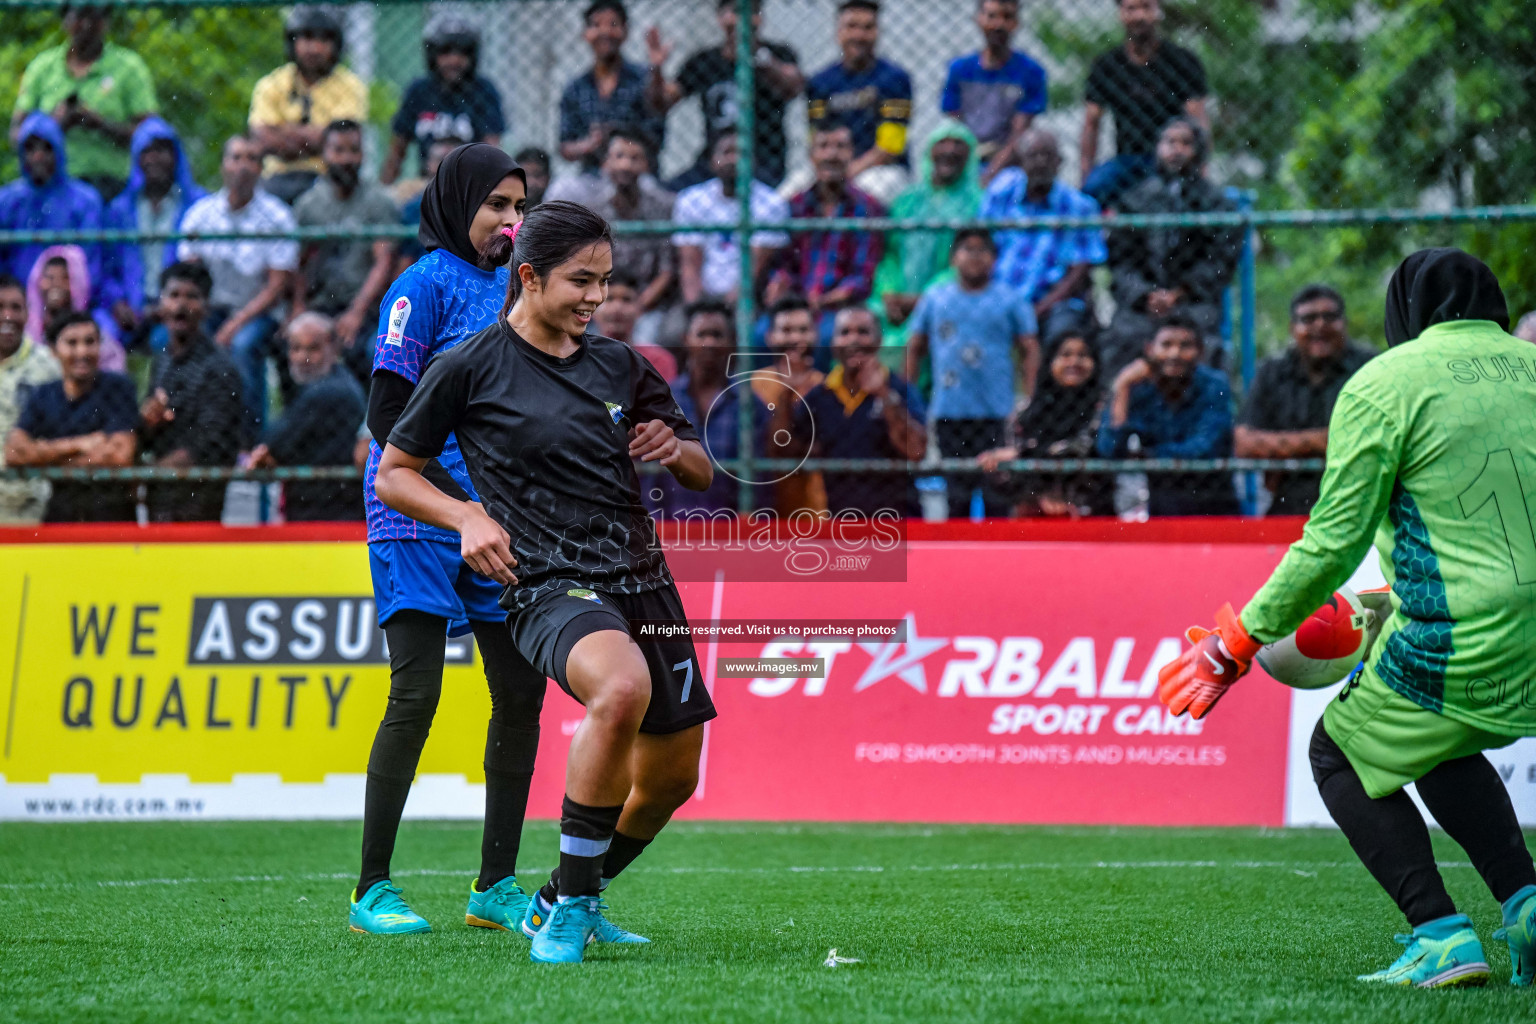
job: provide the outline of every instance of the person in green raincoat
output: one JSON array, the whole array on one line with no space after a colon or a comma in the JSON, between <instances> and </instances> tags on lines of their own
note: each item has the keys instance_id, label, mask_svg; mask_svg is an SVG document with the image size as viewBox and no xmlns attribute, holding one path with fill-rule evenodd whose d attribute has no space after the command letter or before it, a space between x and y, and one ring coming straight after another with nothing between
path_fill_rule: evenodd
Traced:
<instances>
[{"instance_id":1,"label":"person in green raincoat","mask_svg":"<svg viewBox=\"0 0 1536 1024\"><path fill-rule=\"evenodd\" d=\"M889 215L893 218L971 219L977 216L983 196L976 137L961 122L946 117L925 141L921 153L918 179L894 199ZM942 276L954 274L949 261L953 230L892 232L887 239L886 253L878 268L869 304L881 321L883 353L897 361L895 369L900 370L901 350L906 342L906 324L923 290ZM912 382L927 394L928 361L924 361L923 379Z\"/></svg>"}]
</instances>

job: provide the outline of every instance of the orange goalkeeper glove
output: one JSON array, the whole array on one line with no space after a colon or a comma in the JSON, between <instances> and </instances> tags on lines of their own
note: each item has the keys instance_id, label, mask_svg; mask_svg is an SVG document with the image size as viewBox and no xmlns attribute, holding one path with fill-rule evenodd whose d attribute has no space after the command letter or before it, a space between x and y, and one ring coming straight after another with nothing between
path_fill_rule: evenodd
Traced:
<instances>
[{"instance_id":1,"label":"orange goalkeeper glove","mask_svg":"<svg viewBox=\"0 0 1536 1024\"><path fill-rule=\"evenodd\" d=\"M1254 657L1262 645L1248 634L1229 603L1216 612L1216 627L1214 631L1195 626L1188 629L1186 635L1193 646L1159 670L1159 699L1176 715L1189 712L1194 719L1203 718L1236 680L1249 671Z\"/></svg>"}]
</instances>

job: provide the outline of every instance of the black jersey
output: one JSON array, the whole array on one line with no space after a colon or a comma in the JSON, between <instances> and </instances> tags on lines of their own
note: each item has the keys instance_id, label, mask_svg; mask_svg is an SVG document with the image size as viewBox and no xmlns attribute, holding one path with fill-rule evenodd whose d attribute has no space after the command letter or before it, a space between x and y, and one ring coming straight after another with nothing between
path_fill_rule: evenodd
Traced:
<instances>
[{"instance_id":1,"label":"black jersey","mask_svg":"<svg viewBox=\"0 0 1536 1024\"><path fill-rule=\"evenodd\" d=\"M699 439L661 375L629 345L604 337L584 335L575 354L559 359L539 350L500 322L432 358L388 441L418 459L437 457L450 433L457 436L468 471L487 513L510 534L519 584L506 588L500 603L510 611L523 609L536 597L557 587L582 587L617 593L639 593L672 583L652 522L641 502L640 482L628 452L630 429L653 419L663 420L680 439Z\"/></svg>"}]
</instances>

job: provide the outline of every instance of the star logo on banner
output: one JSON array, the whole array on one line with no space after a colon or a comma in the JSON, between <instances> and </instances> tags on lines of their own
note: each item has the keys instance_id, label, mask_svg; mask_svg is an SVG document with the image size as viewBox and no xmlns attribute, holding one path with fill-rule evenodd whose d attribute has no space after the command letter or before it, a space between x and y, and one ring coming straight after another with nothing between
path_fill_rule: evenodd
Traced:
<instances>
[{"instance_id":1,"label":"star logo on banner","mask_svg":"<svg viewBox=\"0 0 1536 1024\"><path fill-rule=\"evenodd\" d=\"M874 659L855 685L854 692L858 692L890 676L895 676L920 693L926 693L926 679L922 662L930 654L948 645L948 639L920 638L917 632L913 615L909 612L904 618L907 638L904 643L892 642L879 643L861 642L857 645Z\"/></svg>"}]
</instances>

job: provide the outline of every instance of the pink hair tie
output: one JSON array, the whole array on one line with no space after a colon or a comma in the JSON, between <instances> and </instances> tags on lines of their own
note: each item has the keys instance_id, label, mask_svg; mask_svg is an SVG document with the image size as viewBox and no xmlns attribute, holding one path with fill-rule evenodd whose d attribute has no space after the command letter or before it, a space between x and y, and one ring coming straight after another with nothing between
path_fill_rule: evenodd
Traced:
<instances>
[{"instance_id":1,"label":"pink hair tie","mask_svg":"<svg viewBox=\"0 0 1536 1024\"><path fill-rule=\"evenodd\" d=\"M501 229L501 233L507 237L515 244L515 240L522 225L522 221L510 228L505 228Z\"/></svg>"}]
</instances>

